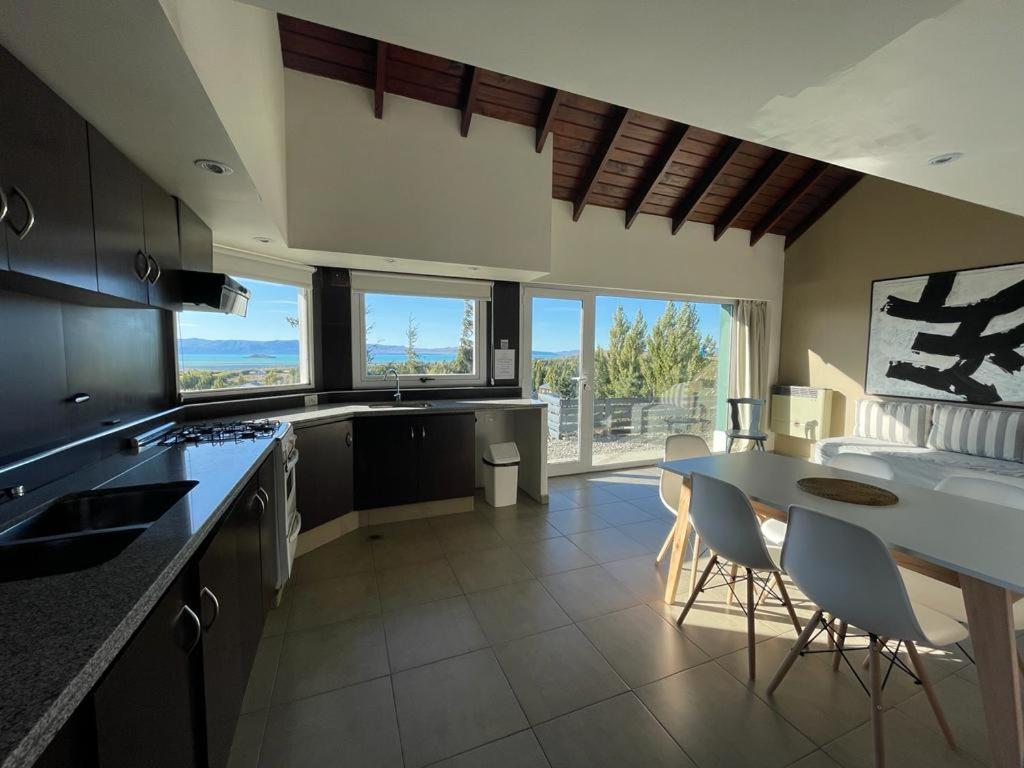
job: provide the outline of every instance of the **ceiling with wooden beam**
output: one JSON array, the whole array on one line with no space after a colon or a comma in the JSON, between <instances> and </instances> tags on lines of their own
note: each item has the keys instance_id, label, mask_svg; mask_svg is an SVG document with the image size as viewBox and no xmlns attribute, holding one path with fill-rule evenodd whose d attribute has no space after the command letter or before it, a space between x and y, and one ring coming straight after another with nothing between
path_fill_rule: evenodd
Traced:
<instances>
[{"instance_id":1,"label":"ceiling with wooden beam","mask_svg":"<svg viewBox=\"0 0 1024 768\"><path fill-rule=\"evenodd\" d=\"M713 225L716 240L732 227L750 231L751 245L768 233L785 236L787 247L862 177L861 173L652 115L287 16L278 16L284 66L289 68L374 89L374 112L387 120L386 94L396 94L461 111L460 133L467 137L474 113L536 128L536 151L541 152L550 135L553 145L552 197L572 202L575 221L584 215L587 204L624 210L624 226L629 227L639 214L666 217L674 234L689 221Z\"/></svg>"}]
</instances>

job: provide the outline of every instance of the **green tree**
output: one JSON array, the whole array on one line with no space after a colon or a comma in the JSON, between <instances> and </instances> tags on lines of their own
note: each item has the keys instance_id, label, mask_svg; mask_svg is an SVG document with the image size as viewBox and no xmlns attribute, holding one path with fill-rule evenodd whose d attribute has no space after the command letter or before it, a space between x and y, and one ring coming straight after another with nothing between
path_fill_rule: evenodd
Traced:
<instances>
[{"instance_id":1,"label":"green tree","mask_svg":"<svg viewBox=\"0 0 1024 768\"><path fill-rule=\"evenodd\" d=\"M464 310L461 324L460 337L454 362L451 369L451 373L472 373L474 365L473 357L474 349L474 334L475 330L474 313L474 302L467 299L464 303Z\"/></svg>"},{"instance_id":2,"label":"green tree","mask_svg":"<svg viewBox=\"0 0 1024 768\"><path fill-rule=\"evenodd\" d=\"M621 305L616 308L609 333L609 347L604 353L604 358L607 369L607 385L601 387L606 390L605 397L616 398L638 397L643 393L644 385L641 363L645 353L647 332L647 325L641 310L638 310L632 322L627 319L624 311Z\"/></svg>"},{"instance_id":3,"label":"green tree","mask_svg":"<svg viewBox=\"0 0 1024 768\"><path fill-rule=\"evenodd\" d=\"M406 359L404 363L404 372L409 373L418 373L422 372L422 361L416 348L416 344L418 340L418 325L415 321L414 315L410 314L408 320L405 351Z\"/></svg>"}]
</instances>

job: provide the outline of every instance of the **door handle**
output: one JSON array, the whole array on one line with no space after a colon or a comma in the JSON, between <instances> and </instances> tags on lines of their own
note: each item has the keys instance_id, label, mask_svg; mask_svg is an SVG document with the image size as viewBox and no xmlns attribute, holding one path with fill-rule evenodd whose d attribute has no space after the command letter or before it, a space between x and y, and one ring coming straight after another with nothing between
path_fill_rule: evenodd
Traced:
<instances>
[{"instance_id":1,"label":"door handle","mask_svg":"<svg viewBox=\"0 0 1024 768\"><path fill-rule=\"evenodd\" d=\"M147 254L146 257L148 262L150 262L155 269L155 274L153 271L147 272L148 277L150 284L156 284L162 275L162 271L158 261L152 256Z\"/></svg>"},{"instance_id":2,"label":"door handle","mask_svg":"<svg viewBox=\"0 0 1024 768\"><path fill-rule=\"evenodd\" d=\"M214 592L204 585L200 593L201 598L205 596L209 598L213 607L214 613L209 623L203 625L203 628L206 632L210 630L218 619L220 611L220 606L219 601Z\"/></svg>"},{"instance_id":3,"label":"door handle","mask_svg":"<svg viewBox=\"0 0 1024 768\"><path fill-rule=\"evenodd\" d=\"M426 427L421 425L421 439L426 439L427 435Z\"/></svg>"},{"instance_id":4,"label":"door handle","mask_svg":"<svg viewBox=\"0 0 1024 768\"><path fill-rule=\"evenodd\" d=\"M415 429L413 425L411 425L410 428L410 439L415 439Z\"/></svg>"},{"instance_id":5,"label":"door handle","mask_svg":"<svg viewBox=\"0 0 1024 768\"><path fill-rule=\"evenodd\" d=\"M351 447L353 443L353 437L351 432L347 432L345 438L345 443L347 447Z\"/></svg>"},{"instance_id":6,"label":"door handle","mask_svg":"<svg viewBox=\"0 0 1024 768\"><path fill-rule=\"evenodd\" d=\"M0 223L5 219L9 209L8 206L8 202L6 194L4 191L2 186L0 186Z\"/></svg>"},{"instance_id":7,"label":"door handle","mask_svg":"<svg viewBox=\"0 0 1024 768\"><path fill-rule=\"evenodd\" d=\"M28 216L24 227L20 230L15 227L12 222L8 221L9 224L19 240L24 240L34 227L36 220L34 209L30 201L21 190L18 186L12 186L12 192L22 199L26 207Z\"/></svg>"},{"instance_id":8,"label":"door handle","mask_svg":"<svg viewBox=\"0 0 1024 768\"><path fill-rule=\"evenodd\" d=\"M152 266L146 254L141 251L137 252L135 259L135 271L140 281L146 281L148 278L152 269Z\"/></svg>"},{"instance_id":9,"label":"door handle","mask_svg":"<svg viewBox=\"0 0 1024 768\"><path fill-rule=\"evenodd\" d=\"M183 614L187 615L193 623L195 630L195 635L193 640L187 648L184 649L187 656L191 654L200 642L202 634L202 625L200 619L192 609L187 604L182 607L179 617Z\"/></svg>"}]
</instances>

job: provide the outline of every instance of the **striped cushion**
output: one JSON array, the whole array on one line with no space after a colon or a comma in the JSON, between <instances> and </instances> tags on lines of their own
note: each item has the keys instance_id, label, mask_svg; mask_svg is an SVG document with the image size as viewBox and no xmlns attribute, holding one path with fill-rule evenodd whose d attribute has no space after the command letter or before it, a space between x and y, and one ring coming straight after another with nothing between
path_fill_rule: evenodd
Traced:
<instances>
[{"instance_id":1,"label":"striped cushion","mask_svg":"<svg viewBox=\"0 0 1024 768\"><path fill-rule=\"evenodd\" d=\"M1024 460L1024 411L1013 410L937 405L935 409L934 420L927 444L930 448L986 457L1020 462Z\"/></svg>"},{"instance_id":2,"label":"striped cushion","mask_svg":"<svg viewBox=\"0 0 1024 768\"><path fill-rule=\"evenodd\" d=\"M932 406L924 403L890 402L863 399L856 402L854 436L872 438L905 445L925 446L931 424Z\"/></svg>"}]
</instances>

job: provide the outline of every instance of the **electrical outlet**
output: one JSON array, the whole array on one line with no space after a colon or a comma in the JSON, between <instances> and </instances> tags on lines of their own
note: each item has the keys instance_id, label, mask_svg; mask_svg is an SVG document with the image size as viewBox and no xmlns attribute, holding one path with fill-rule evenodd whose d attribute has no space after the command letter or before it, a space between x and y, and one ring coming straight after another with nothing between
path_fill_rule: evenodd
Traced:
<instances>
[{"instance_id":1,"label":"electrical outlet","mask_svg":"<svg viewBox=\"0 0 1024 768\"><path fill-rule=\"evenodd\" d=\"M304 402L306 407L310 407L318 405L318 395L315 394L311 395L306 395L304 398Z\"/></svg>"}]
</instances>

